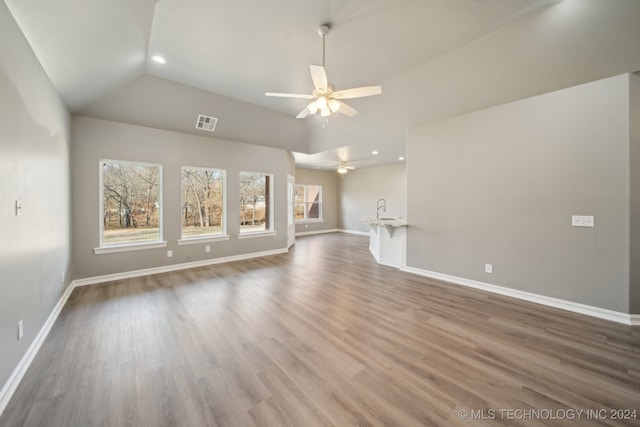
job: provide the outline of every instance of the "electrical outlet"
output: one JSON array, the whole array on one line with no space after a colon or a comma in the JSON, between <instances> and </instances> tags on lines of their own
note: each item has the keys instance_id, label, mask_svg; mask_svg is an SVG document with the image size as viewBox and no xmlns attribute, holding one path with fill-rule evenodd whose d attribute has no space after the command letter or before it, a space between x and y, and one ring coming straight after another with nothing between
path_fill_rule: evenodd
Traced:
<instances>
[{"instance_id":1,"label":"electrical outlet","mask_svg":"<svg viewBox=\"0 0 640 427\"><path fill-rule=\"evenodd\" d=\"M21 320L18 322L17 329L17 339L20 340L22 339L23 335L23 320Z\"/></svg>"},{"instance_id":2,"label":"electrical outlet","mask_svg":"<svg viewBox=\"0 0 640 427\"><path fill-rule=\"evenodd\" d=\"M21 200L16 200L15 203L15 215L20 217L22 208L22 204Z\"/></svg>"},{"instance_id":3,"label":"electrical outlet","mask_svg":"<svg viewBox=\"0 0 640 427\"><path fill-rule=\"evenodd\" d=\"M167 250L167 257L169 258L173 256L173 251L171 250Z\"/></svg>"},{"instance_id":4,"label":"electrical outlet","mask_svg":"<svg viewBox=\"0 0 640 427\"><path fill-rule=\"evenodd\" d=\"M493 268L492 264L485 264L485 273L493 274Z\"/></svg>"},{"instance_id":5,"label":"electrical outlet","mask_svg":"<svg viewBox=\"0 0 640 427\"><path fill-rule=\"evenodd\" d=\"M574 215L572 217L572 226L579 227L594 227L594 216Z\"/></svg>"},{"instance_id":6,"label":"electrical outlet","mask_svg":"<svg viewBox=\"0 0 640 427\"><path fill-rule=\"evenodd\" d=\"M205 251L206 253L210 253L211 249L212 248L208 245L205 246Z\"/></svg>"}]
</instances>

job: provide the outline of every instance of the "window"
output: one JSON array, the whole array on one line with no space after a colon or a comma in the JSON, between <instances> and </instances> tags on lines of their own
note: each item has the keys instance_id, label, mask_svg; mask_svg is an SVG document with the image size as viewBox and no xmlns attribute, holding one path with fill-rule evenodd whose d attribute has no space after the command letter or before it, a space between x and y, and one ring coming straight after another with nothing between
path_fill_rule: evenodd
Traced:
<instances>
[{"instance_id":1,"label":"window","mask_svg":"<svg viewBox=\"0 0 640 427\"><path fill-rule=\"evenodd\" d=\"M240 233L251 233L268 232L273 231L273 210L272 205L273 183L273 175L250 172L240 172Z\"/></svg>"},{"instance_id":2,"label":"window","mask_svg":"<svg viewBox=\"0 0 640 427\"><path fill-rule=\"evenodd\" d=\"M295 192L295 218L296 222L315 221L322 221L322 186L318 185L296 185Z\"/></svg>"},{"instance_id":3,"label":"window","mask_svg":"<svg viewBox=\"0 0 640 427\"><path fill-rule=\"evenodd\" d=\"M100 164L102 195L101 220L101 247L155 242L159 242L162 238L161 225L162 212L161 197L161 165L121 161L101 160Z\"/></svg>"},{"instance_id":4,"label":"window","mask_svg":"<svg viewBox=\"0 0 640 427\"><path fill-rule=\"evenodd\" d=\"M225 234L225 170L189 167L182 167L182 174L182 239L194 239L220 236Z\"/></svg>"}]
</instances>

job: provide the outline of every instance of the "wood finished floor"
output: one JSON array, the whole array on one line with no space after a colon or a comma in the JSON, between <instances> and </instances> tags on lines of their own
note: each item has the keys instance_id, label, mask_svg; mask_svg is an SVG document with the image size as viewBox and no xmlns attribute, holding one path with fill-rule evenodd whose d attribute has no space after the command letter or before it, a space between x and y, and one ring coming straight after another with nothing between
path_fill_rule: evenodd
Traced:
<instances>
[{"instance_id":1,"label":"wood finished floor","mask_svg":"<svg viewBox=\"0 0 640 427\"><path fill-rule=\"evenodd\" d=\"M489 409L547 409L558 415L565 409L640 409L640 329L634 328L420 277L376 264L368 251L368 238L345 234L329 234L300 238L288 254L124 280L75 289L44 344L0 420L0 426L292 426L561 425L640 425L637 421L578 419L572 420L509 419L509 413L495 412L495 420L461 420L459 410L484 410L485 418L491 418Z\"/></svg>"}]
</instances>

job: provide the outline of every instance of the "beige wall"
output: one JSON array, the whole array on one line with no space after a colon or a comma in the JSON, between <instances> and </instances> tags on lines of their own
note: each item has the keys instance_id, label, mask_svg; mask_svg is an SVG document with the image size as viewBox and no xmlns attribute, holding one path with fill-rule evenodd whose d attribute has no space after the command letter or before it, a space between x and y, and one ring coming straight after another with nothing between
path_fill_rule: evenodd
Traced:
<instances>
[{"instance_id":1,"label":"beige wall","mask_svg":"<svg viewBox=\"0 0 640 427\"><path fill-rule=\"evenodd\" d=\"M318 222L296 223L296 233L308 233L329 230L336 230L338 223L338 174L333 171L326 171L296 168L295 179L297 184L322 185L323 222Z\"/></svg>"},{"instance_id":2,"label":"beige wall","mask_svg":"<svg viewBox=\"0 0 640 427\"><path fill-rule=\"evenodd\" d=\"M355 170L348 173L339 181L340 187L340 199L339 208L340 214L339 229L368 233L370 228L359 219L365 216L376 216L376 204L378 199L385 198L387 207L386 212L380 211L381 215L392 217L401 217L406 218L406 168L404 163Z\"/></svg>"},{"instance_id":3,"label":"beige wall","mask_svg":"<svg viewBox=\"0 0 640 427\"><path fill-rule=\"evenodd\" d=\"M408 211L407 262L409 266L622 312L629 312L629 118L628 103L629 77L622 75L477 112L440 122L409 129L407 148ZM595 228L571 227L571 215L595 215ZM493 264L494 274L484 274L485 263Z\"/></svg>"},{"instance_id":4,"label":"beige wall","mask_svg":"<svg viewBox=\"0 0 640 427\"><path fill-rule=\"evenodd\" d=\"M72 125L73 231L74 235L73 246L77 279L149 268L287 248L287 176L289 155L285 150L235 142L84 117L73 116ZM93 249L99 246L99 208L100 204L99 183L99 159L134 161L162 164L163 170L163 207L164 240L168 241L168 247L141 251L95 255ZM211 253L204 252L205 244L176 245L181 235L181 166L209 167L225 169L227 180L227 230L230 240L206 244L211 246ZM277 236L239 240L239 199L239 175L241 171L262 172L274 175L274 224ZM167 258L168 249L173 250L173 258Z\"/></svg>"},{"instance_id":5,"label":"beige wall","mask_svg":"<svg viewBox=\"0 0 640 427\"><path fill-rule=\"evenodd\" d=\"M3 243L0 249L0 391L17 366L62 295L69 281L70 261L69 121L69 115L4 3L0 2L0 190L0 235ZM24 337L17 341L17 322L24 321ZM22 215L15 216L15 200L22 200Z\"/></svg>"}]
</instances>

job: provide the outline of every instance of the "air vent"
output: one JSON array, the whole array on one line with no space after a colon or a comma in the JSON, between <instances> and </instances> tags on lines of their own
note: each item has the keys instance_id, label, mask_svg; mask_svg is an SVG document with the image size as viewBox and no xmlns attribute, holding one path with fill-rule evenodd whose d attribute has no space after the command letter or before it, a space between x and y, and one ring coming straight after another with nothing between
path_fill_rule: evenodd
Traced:
<instances>
[{"instance_id":1,"label":"air vent","mask_svg":"<svg viewBox=\"0 0 640 427\"><path fill-rule=\"evenodd\" d=\"M200 114L202 115L199 115L196 123L196 128L199 129L212 132L214 131L217 123L217 118L204 115Z\"/></svg>"}]
</instances>

